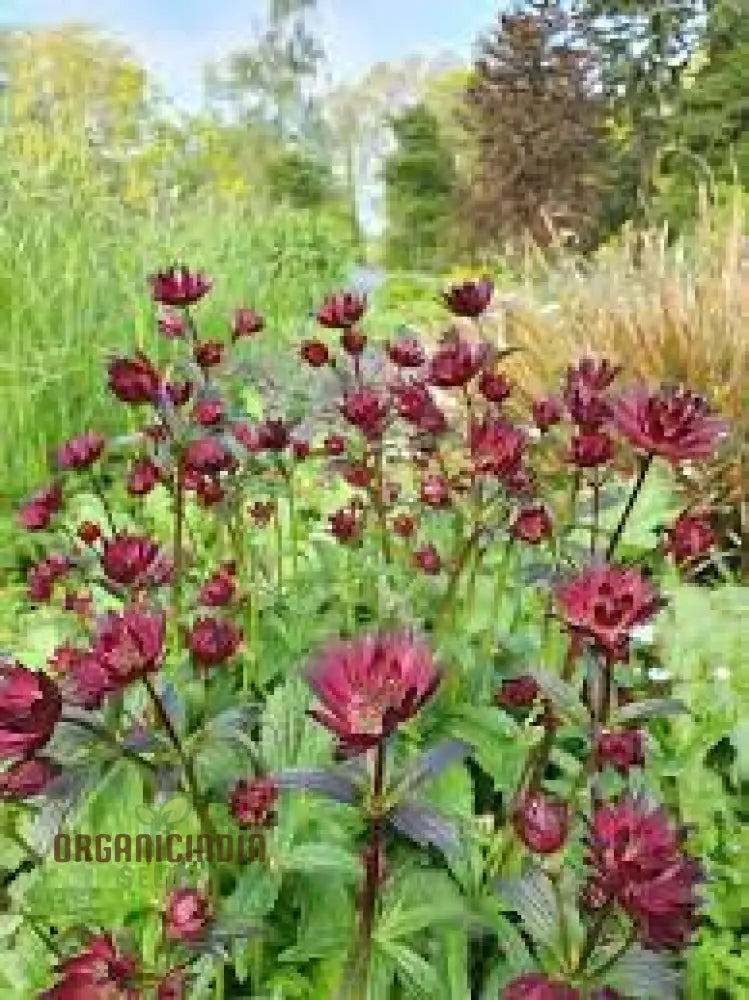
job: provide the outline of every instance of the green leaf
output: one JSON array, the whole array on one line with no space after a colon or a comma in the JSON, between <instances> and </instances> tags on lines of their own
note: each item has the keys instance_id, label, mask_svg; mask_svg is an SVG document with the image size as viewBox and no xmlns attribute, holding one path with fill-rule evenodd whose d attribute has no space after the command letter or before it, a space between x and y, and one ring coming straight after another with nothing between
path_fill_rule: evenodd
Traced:
<instances>
[{"instance_id":1,"label":"green leaf","mask_svg":"<svg viewBox=\"0 0 749 1000\"><path fill-rule=\"evenodd\" d=\"M354 881L361 878L362 866L359 857L355 854L338 845L322 843L312 843L295 846L283 854L280 862L284 871L311 874L324 872L338 875L339 877Z\"/></svg>"},{"instance_id":2,"label":"green leaf","mask_svg":"<svg viewBox=\"0 0 749 1000\"><path fill-rule=\"evenodd\" d=\"M556 942L558 935L558 915L556 899L551 883L547 875L538 868L521 877L513 879L500 879L497 883L497 890L501 903L507 908L517 913L521 918L525 927L538 944L550 946Z\"/></svg>"}]
</instances>

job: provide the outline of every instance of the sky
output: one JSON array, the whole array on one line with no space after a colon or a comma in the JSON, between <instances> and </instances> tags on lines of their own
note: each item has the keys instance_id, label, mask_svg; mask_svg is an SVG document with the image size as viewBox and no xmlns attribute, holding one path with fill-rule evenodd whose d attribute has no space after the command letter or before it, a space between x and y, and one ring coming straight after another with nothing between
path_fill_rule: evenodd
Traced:
<instances>
[{"instance_id":1,"label":"sky","mask_svg":"<svg viewBox=\"0 0 749 1000\"><path fill-rule=\"evenodd\" d=\"M16 26L39 26L71 21L92 24L130 46L178 104L191 107L198 99L201 67L252 40L262 22L267 0L0 0L0 23ZM375 62L402 58L414 54L437 55L448 51L467 58L478 33L493 22L500 0L317 0L320 11L318 30L326 45L333 79L361 76Z\"/></svg>"}]
</instances>

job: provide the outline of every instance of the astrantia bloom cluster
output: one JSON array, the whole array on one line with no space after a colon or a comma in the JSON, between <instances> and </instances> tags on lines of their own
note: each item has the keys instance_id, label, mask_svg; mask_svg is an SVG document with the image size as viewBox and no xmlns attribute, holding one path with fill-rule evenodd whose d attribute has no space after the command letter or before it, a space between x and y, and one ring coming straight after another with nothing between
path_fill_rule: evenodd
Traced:
<instances>
[{"instance_id":1,"label":"astrantia bloom cluster","mask_svg":"<svg viewBox=\"0 0 749 1000\"><path fill-rule=\"evenodd\" d=\"M192 272L186 267L175 266L165 271L154 274L150 279L153 300L167 306L184 308L197 302L209 292L212 286L210 280L201 272Z\"/></svg>"},{"instance_id":2,"label":"astrantia bloom cluster","mask_svg":"<svg viewBox=\"0 0 749 1000\"><path fill-rule=\"evenodd\" d=\"M29 757L14 763L4 771L0 772L0 800L21 800L41 794L60 773L60 766L50 759L45 757Z\"/></svg>"},{"instance_id":3,"label":"astrantia bloom cluster","mask_svg":"<svg viewBox=\"0 0 749 1000\"><path fill-rule=\"evenodd\" d=\"M230 803L230 810L233 817L240 826L247 827L271 827L275 821L274 808L277 801L279 792L277 784L270 777L260 777L252 779L241 779L235 786L231 794Z\"/></svg>"},{"instance_id":4,"label":"astrantia bloom cluster","mask_svg":"<svg viewBox=\"0 0 749 1000\"><path fill-rule=\"evenodd\" d=\"M698 901L695 889L702 877L698 864L682 852L680 838L661 809L654 810L628 796L617 803L599 807L593 815L589 840L588 863L592 870L586 893L586 901L596 910L614 900L634 921L644 945L652 949L678 949L684 947L691 935Z\"/></svg>"},{"instance_id":5,"label":"astrantia bloom cluster","mask_svg":"<svg viewBox=\"0 0 749 1000\"><path fill-rule=\"evenodd\" d=\"M555 853L564 845L568 833L570 817L567 803L553 799L536 789L523 795L513 815L514 828L518 837L531 851L541 854Z\"/></svg>"},{"instance_id":6,"label":"astrantia bloom cluster","mask_svg":"<svg viewBox=\"0 0 749 1000\"><path fill-rule=\"evenodd\" d=\"M59 483L54 483L33 494L21 507L18 514L18 523L27 530L34 531L46 529L49 525L54 514L60 511L62 504L62 491Z\"/></svg>"},{"instance_id":7,"label":"astrantia bloom cluster","mask_svg":"<svg viewBox=\"0 0 749 1000\"><path fill-rule=\"evenodd\" d=\"M347 330L356 324L362 317L366 311L367 303L366 297L350 291L342 291L330 295L326 298L323 304L318 310L316 316L319 323L323 326L334 329Z\"/></svg>"},{"instance_id":8,"label":"astrantia bloom cluster","mask_svg":"<svg viewBox=\"0 0 749 1000\"><path fill-rule=\"evenodd\" d=\"M89 431L72 438L60 445L56 455L58 467L63 470L70 470L81 471L88 468L101 456L106 443L105 438L99 432Z\"/></svg>"},{"instance_id":9,"label":"astrantia bloom cluster","mask_svg":"<svg viewBox=\"0 0 749 1000\"><path fill-rule=\"evenodd\" d=\"M443 300L448 309L456 316L475 319L484 313L490 304L494 290L493 282L487 278L480 281L468 281L451 286L443 295Z\"/></svg>"},{"instance_id":10,"label":"astrantia bloom cluster","mask_svg":"<svg viewBox=\"0 0 749 1000\"><path fill-rule=\"evenodd\" d=\"M512 980L502 991L500 1000L580 1000L580 994L578 990L550 977L540 973L528 973Z\"/></svg>"},{"instance_id":11,"label":"astrantia bloom cluster","mask_svg":"<svg viewBox=\"0 0 749 1000\"><path fill-rule=\"evenodd\" d=\"M559 588L557 592L557 600L563 616L572 632L611 660L626 659L631 634L634 628L647 622L659 608L659 600L654 589L638 570L600 564L591 566Z\"/></svg>"},{"instance_id":12,"label":"astrantia bloom cluster","mask_svg":"<svg viewBox=\"0 0 749 1000\"><path fill-rule=\"evenodd\" d=\"M50 739L61 714L62 701L59 689L52 679L42 673L30 670L18 663L0 663L0 758L24 757L41 749Z\"/></svg>"},{"instance_id":13,"label":"astrantia bloom cluster","mask_svg":"<svg viewBox=\"0 0 749 1000\"><path fill-rule=\"evenodd\" d=\"M636 449L647 454L660 456L675 464L685 461L710 457L727 431L725 421L711 414L704 399L684 389L672 387L656 391L643 387L638 387L620 396L615 405L614 420L619 430Z\"/></svg>"},{"instance_id":14,"label":"astrantia bloom cluster","mask_svg":"<svg viewBox=\"0 0 749 1000\"><path fill-rule=\"evenodd\" d=\"M697 559L707 554L717 544L717 536L709 521L706 517L695 514L689 515L685 513L680 515L667 532L666 550L678 565Z\"/></svg>"},{"instance_id":15,"label":"astrantia bloom cluster","mask_svg":"<svg viewBox=\"0 0 749 1000\"><path fill-rule=\"evenodd\" d=\"M190 888L180 888L172 891L167 898L164 911L164 932L167 939L189 942L199 941L205 936L211 919L211 911L209 901L205 893L198 889Z\"/></svg>"},{"instance_id":16,"label":"astrantia bloom cluster","mask_svg":"<svg viewBox=\"0 0 749 1000\"><path fill-rule=\"evenodd\" d=\"M437 387L446 389L464 386L473 379L487 362L489 355L488 345L466 340L455 330L444 335L438 348L430 359L428 369L428 382Z\"/></svg>"},{"instance_id":17,"label":"astrantia bloom cluster","mask_svg":"<svg viewBox=\"0 0 749 1000\"><path fill-rule=\"evenodd\" d=\"M307 680L320 702L309 714L336 735L343 750L356 754L375 746L399 725L415 715L436 689L440 678L428 647L421 641L404 634L369 635L346 642L335 642L322 651L308 673Z\"/></svg>"},{"instance_id":18,"label":"astrantia bloom cluster","mask_svg":"<svg viewBox=\"0 0 749 1000\"><path fill-rule=\"evenodd\" d=\"M58 968L58 981L55 986L41 994L40 1000L127 1000L140 1000L141 994L133 985L137 969L135 961L130 957L119 952L110 935L100 935L90 939L85 948L76 955L64 961Z\"/></svg>"},{"instance_id":19,"label":"astrantia bloom cluster","mask_svg":"<svg viewBox=\"0 0 749 1000\"><path fill-rule=\"evenodd\" d=\"M236 653L241 643L242 633L233 623L225 619L206 617L197 617L188 636L188 646L195 666L204 669L221 665Z\"/></svg>"}]
</instances>

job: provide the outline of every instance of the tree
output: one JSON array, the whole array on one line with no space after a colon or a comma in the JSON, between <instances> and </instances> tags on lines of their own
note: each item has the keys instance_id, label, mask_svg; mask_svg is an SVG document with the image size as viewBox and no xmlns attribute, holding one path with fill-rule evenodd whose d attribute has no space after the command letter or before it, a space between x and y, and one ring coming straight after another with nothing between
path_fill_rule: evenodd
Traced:
<instances>
[{"instance_id":1,"label":"tree","mask_svg":"<svg viewBox=\"0 0 749 1000\"><path fill-rule=\"evenodd\" d=\"M384 169L387 217L386 242L386 258L389 265L396 268L431 268L444 261L445 253L441 249L445 242L454 204L455 182L455 168L452 152L442 139L436 117L422 104L417 104L391 120L397 149L387 159Z\"/></svg>"},{"instance_id":2,"label":"tree","mask_svg":"<svg viewBox=\"0 0 749 1000\"><path fill-rule=\"evenodd\" d=\"M557 233L566 232L585 243L599 204L599 183L596 170L600 161L601 101L591 88L592 59L574 18L565 10L564 0L529 0L513 12L501 15L494 29L481 39L474 79L467 89L467 124L475 144L475 159L464 197L469 240L477 248L497 247L528 234L540 245L547 245Z\"/></svg>"}]
</instances>

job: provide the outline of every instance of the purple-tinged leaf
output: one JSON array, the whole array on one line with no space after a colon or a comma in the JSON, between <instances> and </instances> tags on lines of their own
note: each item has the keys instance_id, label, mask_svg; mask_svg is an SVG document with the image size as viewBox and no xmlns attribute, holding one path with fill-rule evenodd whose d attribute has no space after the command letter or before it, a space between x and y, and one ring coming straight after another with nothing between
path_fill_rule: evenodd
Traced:
<instances>
[{"instance_id":1,"label":"purple-tinged leaf","mask_svg":"<svg viewBox=\"0 0 749 1000\"><path fill-rule=\"evenodd\" d=\"M407 800L397 805L387 816L389 822L399 832L423 847L434 846L446 854L455 850L459 843L459 833L456 824L430 806L411 800Z\"/></svg>"},{"instance_id":2,"label":"purple-tinged leaf","mask_svg":"<svg viewBox=\"0 0 749 1000\"><path fill-rule=\"evenodd\" d=\"M354 804L360 797L360 791L355 781L350 777L339 770L325 769L289 769L273 775L273 779L280 789L297 789L314 792L335 801L347 804Z\"/></svg>"},{"instance_id":3,"label":"purple-tinged leaf","mask_svg":"<svg viewBox=\"0 0 749 1000\"><path fill-rule=\"evenodd\" d=\"M505 908L518 914L527 930L538 944L551 945L557 939L559 923L556 899L552 885L547 875L538 868L519 878L501 878L495 884L496 890L501 901Z\"/></svg>"},{"instance_id":4,"label":"purple-tinged leaf","mask_svg":"<svg viewBox=\"0 0 749 1000\"><path fill-rule=\"evenodd\" d=\"M448 739L429 750L421 753L409 768L394 790L397 795L413 789L427 780L437 776L452 764L462 761L473 752L470 744L462 740L454 739Z\"/></svg>"}]
</instances>

